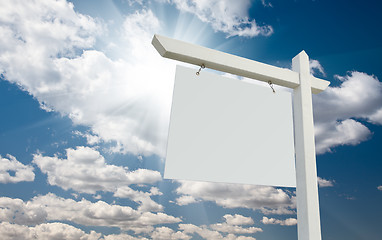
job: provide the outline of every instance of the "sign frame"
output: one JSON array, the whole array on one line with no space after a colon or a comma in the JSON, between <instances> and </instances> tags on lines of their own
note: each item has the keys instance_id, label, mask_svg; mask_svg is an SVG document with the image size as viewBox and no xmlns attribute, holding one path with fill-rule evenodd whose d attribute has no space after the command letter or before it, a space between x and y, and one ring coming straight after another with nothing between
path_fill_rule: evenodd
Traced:
<instances>
[{"instance_id":1,"label":"sign frame","mask_svg":"<svg viewBox=\"0 0 382 240\"><path fill-rule=\"evenodd\" d=\"M181 41L158 35L154 35L152 42L153 45L162 57L168 58L209 68L261 81L268 82L293 89L293 108L295 147L296 169L296 182L298 233L298 239L321 240L321 233L318 192L314 130L312 102L312 93L316 94L326 89L330 82L315 77L310 74L309 58L305 51L302 51L292 59L292 70L277 67L215 50Z\"/></svg>"}]
</instances>

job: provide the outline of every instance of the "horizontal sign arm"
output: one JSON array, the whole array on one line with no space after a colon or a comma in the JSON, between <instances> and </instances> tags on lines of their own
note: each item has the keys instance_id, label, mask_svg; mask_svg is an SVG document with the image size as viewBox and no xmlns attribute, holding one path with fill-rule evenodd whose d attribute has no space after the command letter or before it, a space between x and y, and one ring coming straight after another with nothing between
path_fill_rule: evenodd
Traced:
<instances>
[{"instance_id":1,"label":"horizontal sign arm","mask_svg":"<svg viewBox=\"0 0 382 240\"><path fill-rule=\"evenodd\" d=\"M203 64L208 68L258 80L266 82L270 81L274 84L290 88L296 88L299 84L299 73L293 71L289 69L281 68L233 55L219 51L196 45L173 39L158 35L154 35L152 43L161 56L164 57L201 66ZM330 82L311 76L312 86L312 93L318 93L326 89Z\"/></svg>"}]
</instances>

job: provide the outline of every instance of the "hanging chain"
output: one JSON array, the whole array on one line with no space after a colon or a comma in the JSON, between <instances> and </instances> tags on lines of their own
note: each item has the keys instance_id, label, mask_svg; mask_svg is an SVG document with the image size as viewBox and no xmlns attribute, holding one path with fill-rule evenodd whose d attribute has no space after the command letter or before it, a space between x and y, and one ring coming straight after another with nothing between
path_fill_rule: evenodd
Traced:
<instances>
[{"instance_id":1,"label":"hanging chain","mask_svg":"<svg viewBox=\"0 0 382 240\"><path fill-rule=\"evenodd\" d=\"M199 69L196 73L197 76L199 76L199 75L201 71L201 70L205 68L205 66L206 65L202 64Z\"/></svg>"},{"instance_id":2,"label":"hanging chain","mask_svg":"<svg viewBox=\"0 0 382 240\"><path fill-rule=\"evenodd\" d=\"M273 88L273 83L270 81L268 81L268 83L271 88L274 94L275 92L276 94L274 87Z\"/></svg>"},{"instance_id":3,"label":"hanging chain","mask_svg":"<svg viewBox=\"0 0 382 240\"><path fill-rule=\"evenodd\" d=\"M202 64L199 69L196 73L197 77L198 75L199 77L201 70L205 68L205 66L206 65ZM274 94L275 93L276 93L272 82L270 81L268 81L268 83L271 88Z\"/></svg>"}]
</instances>

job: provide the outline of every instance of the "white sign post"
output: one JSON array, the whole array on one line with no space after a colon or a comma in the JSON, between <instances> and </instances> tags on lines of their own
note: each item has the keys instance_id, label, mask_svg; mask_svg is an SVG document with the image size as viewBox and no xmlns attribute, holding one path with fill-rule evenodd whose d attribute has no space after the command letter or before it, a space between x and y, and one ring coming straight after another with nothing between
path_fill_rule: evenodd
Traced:
<instances>
[{"instance_id":1,"label":"white sign post","mask_svg":"<svg viewBox=\"0 0 382 240\"><path fill-rule=\"evenodd\" d=\"M330 82L311 76L310 73L308 55L303 51L296 56L292 61L292 70L280 68L211 49L199 46L157 35L155 35L153 39L152 43L161 56L168 58L209 68L261 81L268 82L293 89L293 106L296 170L297 209L298 229L298 239L303 240L321 240L321 234L318 195L314 136L314 130L312 104L312 93L316 94L326 89Z\"/></svg>"}]
</instances>

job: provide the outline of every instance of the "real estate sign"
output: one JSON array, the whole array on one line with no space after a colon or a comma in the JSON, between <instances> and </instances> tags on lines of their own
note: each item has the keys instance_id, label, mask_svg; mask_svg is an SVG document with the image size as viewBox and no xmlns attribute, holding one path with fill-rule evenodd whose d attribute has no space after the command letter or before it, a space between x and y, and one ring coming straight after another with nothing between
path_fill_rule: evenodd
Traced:
<instances>
[{"instance_id":1,"label":"real estate sign","mask_svg":"<svg viewBox=\"0 0 382 240\"><path fill-rule=\"evenodd\" d=\"M291 93L286 91L278 91L274 93L270 87L246 82L221 76L211 72L203 71L197 77L196 70L177 65L174 89L164 177L174 179L265 185L292 187L296 187L296 180L294 150L292 101Z\"/></svg>"}]
</instances>

